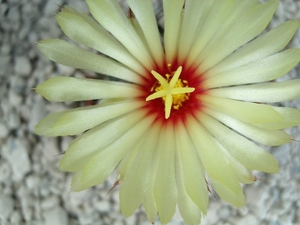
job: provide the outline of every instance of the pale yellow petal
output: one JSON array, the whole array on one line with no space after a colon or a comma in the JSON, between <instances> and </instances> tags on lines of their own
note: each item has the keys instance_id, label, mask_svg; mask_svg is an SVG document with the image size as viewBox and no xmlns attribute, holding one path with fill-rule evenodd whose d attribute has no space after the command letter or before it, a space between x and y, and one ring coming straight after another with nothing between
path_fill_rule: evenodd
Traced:
<instances>
[{"instance_id":1,"label":"pale yellow petal","mask_svg":"<svg viewBox=\"0 0 300 225\"><path fill-rule=\"evenodd\" d=\"M261 124L257 125L260 127L268 129L283 129L291 127L300 125L300 112L298 109L283 107L278 107L272 106L272 108L280 114L283 118L283 120L276 122L275 121L273 122L268 123L268 122Z\"/></svg>"},{"instance_id":2,"label":"pale yellow petal","mask_svg":"<svg viewBox=\"0 0 300 225\"><path fill-rule=\"evenodd\" d=\"M161 223L165 224L169 222L175 213L175 209L177 200L177 189L175 177L175 154L174 147L175 149L174 136L173 124L172 126L169 122L161 131L160 136L157 147L157 152L159 155L159 161L158 170L155 181L154 188L154 194L159 215Z\"/></svg>"},{"instance_id":3,"label":"pale yellow petal","mask_svg":"<svg viewBox=\"0 0 300 225\"><path fill-rule=\"evenodd\" d=\"M51 136L62 136L79 134L104 122L117 117L121 115L134 110L142 106L144 104L140 101L120 101L122 102L109 103L105 103L93 106L82 107L61 112L53 113L48 116L42 120L37 124L35 128L35 132L40 135Z\"/></svg>"},{"instance_id":4,"label":"pale yellow petal","mask_svg":"<svg viewBox=\"0 0 300 225\"><path fill-rule=\"evenodd\" d=\"M250 170L256 170L265 172L270 173L275 173L279 171L278 163L274 157L268 152L264 150L251 141L225 126L219 122L203 113L199 114L198 118L206 129L207 129L212 136L217 139L220 143L235 159L246 167Z\"/></svg>"},{"instance_id":5,"label":"pale yellow petal","mask_svg":"<svg viewBox=\"0 0 300 225\"><path fill-rule=\"evenodd\" d=\"M278 52L284 48L292 38L299 27L300 24L299 21L287 21L276 28L259 37L248 43L227 57L222 61L207 71L205 74L206 77L210 77L227 70L232 69L263 58L274 54Z\"/></svg>"},{"instance_id":6,"label":"pale yellow petal","mask_svg":"<svg viewBox=\"0 0 300 225\"><path fill-rule=\"evenodd\" d=\"M181 164L181 171L183 178L184 186L185 190L191 199L192 199L202 212L204 214L206 214L209 200L207 187L205 179L205 174L203 166L191 139L188 133L184 124L179 123L176 128L175 132L176 134L176 142L178 150L176 161L179 157Z\"/></svg>"},{"instance_id":7,"label":"pale yellow petal","mask_svg":"<svg viewBox=\"0 0 300 225\"><path fill-rule=\"evenodd\" d=\"M222 152L214 142L211 135L206 131L203 127L200 122L193 118L188 118L187 125L187 129L196 148L199 156L204 166L205 170L210 177L218 181L228 188L234 192L239 190L241 185L237 182L237 178L235 173Z\"/></svg>"},{"instance_id":8,"label":"pale yellow petal","mask_svg":"<svg viewBox=\"0 0 300 225\"><path fill-rule=\"evenodd\" d=\"M217 140L214 140L214 141L218 146L228 161L236 175L239 182L245 184L250 184L254 182L255 180L255 176L253 175L252 174L250 170L248 169L233 157Z\"/></svg>"},{"instance_id":9,"label":"pale yellow petal","mask_svg":"<svg viewBox=\"0 0 300 225\"><path fill-rule=\"evenodd\" d=\"M46 40L40 41L37 45L40 50L46 57L55 62L71 67L80 69L84 69L92 71L114 77L124 80L137 83L141 82L141 76L135 72L119 63L114 60L104 56L98 55L87 50L85 50L71 43L58 39L50 39Z\"/></svg>"},{"instance_id":10,"label":"pale yellow petal","mask_svg":"<svg viewBox=\"0 0 300 225\"><path fill-rule=\"evenodd\" d=\"M275 123L280 122L283 118L272 106L261 104L253 103L238 101L222 98L213 97L208 95L206 96L201 96L200 100L206 107L217 110L236 118L243 121L247 123L253 124L255 125L263 123Z\"/></svg>"},{"instance_id":11,"label":"pale yellow petal","mask_svg":"<svg viewBox=\"0 0 300 225\"><path fill-rule=\"evenodd\" d=\"M96 20L107 30L116 38L117 38L131 54L136 57L137 60L141 62L142 66L143 65L150 70L153 65L153 60L150 55L139 36L136 32L129 20L124 13L121 7L117 1L105 0L100 1L98 0L86 0L91 13Z\"/></svg>"},{"instance_id":12,"label":"pale yellow petal","mask_svg":"<svg viewBox=\"0 0 300 225\"><path fill-rule=\"evenodd\" d=\"M272 0L267 3L255 5L248 10L239 18L236 21L233 25L224 36L216 40L212 39L210 43L205 48L203 54L201 51L200 57L195 61L198 65L201 63L200 68L201 66L202 73L218 63L238 48L252 39L262 32L266 27L270 21L279 3L275 0Z\"/></svg>"},{"instance_id":13,"label":"pale yellow petal","mask_svg":"<svg viewBox=\"0 0 300 225\"><path fill-rule=\"evenodd\" d=\"M276 146L284 144L290 142L292 139L292 137L284 131L276 130L265 129L242 121L224 113L222 113L218 111L206 108L205 107L204 112L218 120L222 123L241 134L250 139L262 144L272 146Z\"/></svg>"},{"instance_id":14,"label":"pale yellow petal","mask_svg":"<svg viewBox=\"0 0 300 225\"><path fill-rule=\"evenodd\" d=\"M82 169L89 160L98 153L102 151L117 140L126 132L129 130L145 116L145 112L138 110L134 112L108 121L88 131L82 135L72 141L69 146L61 160L59 166L60 169L65 171L74 172ZM100 137L101 141L98 141Z\"/></svg>"},{"instance_id":15,"label":"pale yellow petal","mask_svg":"<svg viewBox=\"0 0 300 225\"><path fill-rule=\"evenodd\" d=\"M127 66L131 66L129 67L141 75L146 74L145 70L141 64L118 42L103 28L99 24L95 23L91 23L91 17L89 21L84 14L76 13L77 14L61 11L56 17L57 21L61 28L68 37L77 42L92 48L118 61Z\"/></svg>"},{"instance_id":16,"label":"pale yellow petal","mask_svg":"<svg viewBox=\"0 0 300 225\"><path fill-rule=\"evenodd\" d=\"M122 183L120 190L120 206L122 213L126 216L130 216L139 206L143 202L145 192L147 188L150 176L151 176L152 162L153 155L156 147L155 143L159 137L158 126L153 126L142 138L143 141L138 153L134 160L133 164L129 169Z\"/></svg>"},{"instance_id":17,"label":"pale yellow petal","mask_svg":"<svg viewBox=\"0 0 300 225\"><path fill-rule=\"evenodd\" d=\"M175 60L175 57L178 50L178 46L177 43L179 36L179 31L181 20L181 13L183 8L184 2L184 0L163 0L164 18L164 28L165 26L164 35L164 43L166 58L166 62L169 63L173 63L173 60Z\"/></svg>"},{"instance_id":18,"label":"pale yellow petal","mask_svg":"<svg viewBox=\"0 0 300 225\"><path fill-rule=\"evenodd\" d=\"M201 53L201 57L200 61L207 57L207 56L212 50L219 41L223 39L226 34L227 36L228 31L239 21L241 17L245 16L246 13L254 6L258 4L258 0L251 0L247 1L236 1L236 3L233 11L231 15L224 22L222 27L220 27L219 31L213 36L208 44L205 48ZM200 72L204 72L202 71L200 70ZM211 2L213 1L208 1Z\"/></svg>"},{"instance_id":19,"label":"pale yellow petal","mask_svg":"<svg viewBox=\"0 0 300 225\"><path fill-rule=\"evenodd\" d=\"M178 196L177 198L178 206L180 213L186 224L192 225L196 225L200 224L201 218L202 215L200 210L196 204L192 200L187 193L186 189L185 189L183 169L183 163L181 159L181 155L180 150L181 146L177 146L176 149L176 180Z\"/></svg>"},{"instance_id":20,"label":"pale yellow petal","mask_svg":"<svg viewBox=\"0 0 300 225\"><path fill-rule=\"evenodd\" d=\"M242 84L246 84L262 82L273 80L285 74L298 64L300 60L300 49L289 49L267 57L229 70L220 73L212 77L205 80L202 84L204 88L208 89L216 87L230 86Z\"/></svg>"},{"instance_id":21,"label":"pale yellow petal","mask_svg":"<svg viewBox=\"0 0 300 225\"><path fill-rule=\"evenodd\" d=\"M36 92L44 97L48 100L58 102L79 101L99 99L106 98L130 98L139 96L141 93L136 85L123 82L117 82L101 80L67 77L54 77L37 86Z\"/></svg>"},{"instance_id":22,"label":"pale yellow petal","mask_svg":"<svg viewBox=\"0 0 300 225\"><path fill-rule=\"evenodd\" d=\"M153 121L154 117L147 117L147 119L144 119L138 123L130 129L123 135L117 139L110 145L103 150L96 154L89 160L86 163L82 162L84 165L79 172L75 173L74 177L72 181L72 191L80 191L92 186L97 185L103 182L114 169L121 160L131 149L137 142L146 132Z\"/></svg>"},{"instance_id":23,"label":"pale yellow petal","mask_svg":"<svg viewBox=\"0 0 300 225\"><path fill-rule=\"evenodd\" d=\"M144 139L140 139L137 144L125 155L119 164L117 168L117 171L119 175L119 181L122 182L126 176L136 158L140 151L140 150L142 147Z\"/></svg>"},{"instance_id":24,"label":"pale yellow petal","mask_svg":"<svg viewBox=\"0 0 300 225\"><path fill-rule=\"evenodd\" d=\"M207 12L207 5L211 4L214 1L198 0L200 1L190 0L186 0L185 3L185 9L183 13L183 17L180 29L179 35L180 35L178 44L179 46L178 52L179 61L186 59L195 38L197 29L194 28L198 28L201 26L201 22L205 19L204 16L205 12Z\"/></svg>"},{"instance_id":25,"label":"pale yellow petal","mask_svg":"<svg viewBox=\"0 0 300 225\"><path fill-rule=\"evenodd\" d=\"M223 199L234 206L239 208L243 207L246 203L246 199L244 194L242 188L240 187L233 191L227 187L222 183L212 178L210 178L211 183L214 189L222 199Z\"/></svg>"},{"instance_id":26,"label":"pale yellow petal","mask_svg":"<svg viewBox=\"0 0 300 225\"><path fill-rule=\"evenodd\" d=\"M152 166L151 173L149 177L149 180L147 188L145 191L143 203L143 205L145 209L148 220L152 222L155 222L157 215L157 206L155 197L154 192L154 187L157 173L160 171L158 171L159 161L159 150L161 149L156 148L152 159Z\"/></svg>"},{"instance_id":27,"label":"pale yellow petal","mask_svg":"<svg viewBox=\"0 0 300 225\"><path fill-rule=\"evenodd\" d=\"M235 0L230 0L228 1L215 1L211 8L209 10L207 17L203 23L201 30L199 30L198 36L191 49L188 56L188 64L196 59L205 47L210 40L211 40L215 33L219 31L221 26L223 26L224 23L232 13L233 9L235 5Z\"/></svg>"},{"instance_id":28,"label":"pale yellow petal","mask_svg":"<svg viewBox=\"0 0 300 225\"><path fill-rule=\"evenodd\" d=\"M222 88L214 89L209 91L209 95L220 97L233 99L238 100L256 102L276 102L287 101L295 99L300 97L300 79L293 79L295 80L290 80L282 82L275 82L263 83L247 85L243 85L231 87Z\"/></svg>"},{"instance_id":29,"label":"pale yellow petal","mask_svg":"<svg viewBox=\"0 0 300 225\"><path fill-rule=\"evenodd\" d=\"M130 8L133 12L143 32L145 38L148 44L150 50L158 66L162 66L164 59L164 55L159 33L156 19L153 7L153 3L152 0L137 1L135 0L127 0L127 2Z\"/></svg>"}]
</instances>

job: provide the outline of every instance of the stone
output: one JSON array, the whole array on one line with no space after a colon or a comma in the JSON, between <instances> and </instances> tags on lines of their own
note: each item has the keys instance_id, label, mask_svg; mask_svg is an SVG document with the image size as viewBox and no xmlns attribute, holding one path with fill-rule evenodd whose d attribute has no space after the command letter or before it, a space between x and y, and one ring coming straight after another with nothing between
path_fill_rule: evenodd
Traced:
<instances>
[{"instance_id":1,"label":"stone","mask_svg":"<svg viewBox=\"0 0 300 225\"><path fill-rule=\"evenodd\" d=\"M9 65L10 67L10 63L11 57L8 55L0 55L0 75L5 75L7 73L8 69Z\"/></svg>"},{"instance_id":2,"label":"stone","mask_svg":"<svg viewBox=\"0 0 300 225\"><path fill-rule=\"evenodd\" d=\"M27 88L28 81L26 82L25 78L20 76L12 76L9 81L10 86L11 88L16 94L20 95L24 95Z\"/></svg>"},{"instance_id":3,"label":"stone","mask_svg":"<svg viewBox=\"0 0 300 225\"><path fill-rule=\"evenodd\" d=\"M21 105L22 101L22 96L21 96L16 93L11 89L9 91L9 100L12 106L16 107L17 108Z\"/></svg>"},{"instance_id":4,"label":"stone","mask_svg":"<svg viewBox=\"0 0 300 225\"><path fill-rule=\"evenodd\" d=\"M44 225L68 225L68 216L64 208L60 207L61 206L57 206L53 208L48 210L45 210L43 214L45 221Z\"/></svg>"},{"instance_id":5,"label":"stone","mask_svg":"<svg viewBox=\"0 0 300 225\"><path fill-rule=\"evenodd\" d=\"M17 58L16 56L15 62L14 69L17 75L18 74L24 76L30 75L30 73L32 69L31 64L28 58L24 56L18 56Z\"/></svg>"},{"instance_id":6,"label":"stone","mask_svg":"<svg viewBox=\"0 0 300 225\"><path fill-rule=\"evenodd\" d=\"M22 11L22 15L25 17L31 17L33 16L35 12L37 12L38 9L36 5L32 4L28 3L30 4L24 4L21 9Z\"/></svg>"},{"instance_id":7,"label":"stone","mask_svg":"<svg viewBox=\"0 0 300 225\"><path fill-rule=\"evenodd\" d=\"M37 189L39 187L40 179L39 177L34 175L29 175L31 176L27 176L25 182L28 189L31 190Z\"/></svg>"},{"instance_id":8,"label":"stone","mask_svg":"<svg viewBox=\"0 0 300 225\"><path fill-rule=\"evenodd\" d=\"M7 163L2 161L1 163L0 161L0 182L5 183L10 183L11 181L11 170L8 164Z\"/></svg>"},{"instance_id":9,"label":"stone","mask_svg":"<svg viewBox=\"0 0 300 225\"><path fill-rule=\"evenodd\" d=\"M7 221L7 220L11 214L12 214L14 205L13 200L10 196L6 195L0 194L0 221Z\"/></svg>"},{"instance_id":10,"label":"stone","mask_svg":"<svg viewBox=\"0 0 300 225\"><path fill-rule=\"evenodd\" d=\"M50 162L52 162L57 161L57 157L59 153L58 150L58 146L57 139L55 138L49 138L45 139L44 151L43 152L46 160Z\"/></svg>"},{"instance_id":11,"label":"stone","mask_svg":"<svg viewBox=\"0 0 300 225\"><path fill-rule=\"evenodd\" d=\"M47 114L45 101L43 100L41 96L36 95L33 99L34 102L31 108L30 112L30 116L28 120L28 129L32 132L34 132L34 128L37 124L42 118L46 117Z\"/></svg>"},{"instance_id":12,"label":"stone","mask_svg":"<svg viewBox=\"0 0 300 225\"><path fill-rule=\"evenodd\" d=\"M1 0L0 14L3 15L8 11L8 4L2 1Z\"/></svg>"},{"instance_id":13,"label":"stone","mask_svg":"<svg viewBox=\"0 0 300 225\"><path fill-rule=\"evenodd\" d=\"M33 216L33 209L27 206L23 207L22 208L22 213L25 220L26 221L31 221Z\"/></svg>"},{"instance_id":14,"label":"stone","mask_svg":"<svg viewBox=\"0 0 300 225\"><path fill-rule=\"evenodd\" d=\"M8 128L7 127L4 123L0 122L0 138L6 138L9 132Z\"/></svg>"},{"instance_id":15,"label":"stone","mask_svg":"<svg viewBox=\"0 0 300 225\"><path fill-rule=\"evenodd\" d=\"M95 220L95 215L94 215L91 213L80 213L79 216L79 221L81 225L85 225L94 224L94 222L96 219Z\"/></svg>"},{"instance_id":16,"label":"stone","mask_svg":"<svg viewBox=\"0 0 300 225\"><path fill-rule=\"evenodd\" d=\"M16 193L18 197L21 208L22 216L23 217L25 221L31 221L33 217L33 211L32 207L34 203L32 196L31 198L31 193L24 185L20 186Z\"/></svg>"},{"instance_id":17,"label":"stone","mask_svg":"<svg viewBox=\"0 0 300 225\"><path fill-rule=\"evenodd\" d=\"M20 117L19 116L16 111L17 110L11 110L10 114L6 115L8 116L7 124L10 129L16 129L20 127L21 123Z\"/></svg>"},{"instance_id":18,"label":"stone","mask_svg":"<svg viewBox=\"0 0 300 225\"><path fill-rule=\"evenodd\" d=\"M29 43L34 44L38 41L38 37L37 33L29 33L28 37Z\"/></svg>"},{"instance_id":19,"label":"stone","mask_svg":"<svg viewBox=\"0 0 300 225\"><path fill-rule=\"evenodd\" d=\"M66 66L61 64L57 64L58 70L59 70L59 74L66 76L69 76L73 74L75 70L74 68Z\"/></svg>"},{"instance_id":20,"label":"stone","mask_svg":"<svg viewBox=\"0 0 300 225\"><path fill-rule=\"evenodd\" d=\"M258 218L255 216L251 214L248 214L241 218L236 221L236 224L249 225L254 225L259 224Z\"/></svg>"},{"instance_id":21,"label":"stone","mask_svg":"<svg viewBox=\"0 0 300 225\"><path fill-rule=\"evenodd\" d=\"M218 209L217 212L218 215L220 219L226 220L229 216L230 218L231 212L231 208L230 210L229 206L224 205Z\"/></svg>"},{"instance_id":22,"label":"stone","mask_svg":"<svg viewBox=\"0 0 300 225\"><path fill-rule=\"evenodd\" d=\"M17 211L13 211L13 212L10 217L10 220L11 224L19 224L17 225L21 224L22 218L19 212Z\"/></svg>"},{"instance_id":23,"label":"stone","mask_svg":"<svg viewBox=\"0 0 300 225\"><path fill-rule=\"evenodd\" d=\"M21 181L25 175L26 174L31 170L30 163L28 155L27 145L24 141L24 140L10 138L8 141L8 147L4 153L4 155L7 160L10 164L12 169L13 175L13 179L16 181Z\"/></svg>"},{"instance_id":24,"label":"stone","mask_svg":"<svg viewBox=\"0 0 300 225\"><path fill-rule=\"evenodd\" d=\"M66 136L67 137L62 137L62 140L60 144L60 148L61 152L65 152L63 151L67 150L68 147L71 142L74 138Z\"/></svg>"},{"instance_id":25,"label":"stone","mask_svg":"<svg viewBox=\"0 0 300 225\"><path fill-rule=\"evenodd\" d=\"M111 203L107 202L109 201L102 200L98 200L98 201L94 203L95 208L101 212L102 213L108 213L111 209Z\"/></svg>"},{"instance_id":26,"label":"stone","mask_svg":"<svg viewBox=\"0 0 300 225\"><path fill-rule=\"evenodd\" d=\"M12 6L14 7L10 7L8 13L7 18L8 16L8 18L11 23L14 22L18 22L20 19L20 14L19 10L17 6Z\"/></svg>"},{"instance_id":27,"label":"stone","mask_svg":"<svg viewBox=\"0 0 300 225\"><path fill-rule=\"evenodd\" d=\"M44 210L53 208L59 205L60 201L60 199L56 196L51 196L51 197L44 199L41 204L42 209Z\"/></svg>"},{"instance_id":28,"label":"stone","mask_svg":"<svg viewBox=\"0 0 300 225\"><path fill-rule=\"evenodd\" d=\"M44 9L44 15L49 16L53 16L59 11L60 7L61 4L62 6L62 0L56 0L55 2L53 1L47 1L47 2Z\"/></svg>"},{"instance_id":29,"label":"stone","mask_svg":"<svg viewBox=\"0 0 300 225\"><path fill-rule=\"evenodd\" d=\"M28 36L30 28L30 26L26 25L24 26L22 26L21 30L19 32L18 37L19 35L19 40L23 40Z\"/></svg>"},{"instance_id":30,"label":"stone","mask_svg":"<svg viewBox=\"0 0 300 225\"><path fill-rule=\"evenodd\" d=\"M11 48L12 46L8 43L3 43L1 47L1 55L9 55L10 51L11 53Z\"/></svg>"},{"instance_id":31,"label":"stone","mask_svg":"<svg viewBox=\"0 0 300 225\"><path fill-rule=\"evenodd\" d=\"M125 219L127 224L137 224L137 215L138 217L137 213L134 213L132 216L128 217Z\"/></svg>"}]
</instances>

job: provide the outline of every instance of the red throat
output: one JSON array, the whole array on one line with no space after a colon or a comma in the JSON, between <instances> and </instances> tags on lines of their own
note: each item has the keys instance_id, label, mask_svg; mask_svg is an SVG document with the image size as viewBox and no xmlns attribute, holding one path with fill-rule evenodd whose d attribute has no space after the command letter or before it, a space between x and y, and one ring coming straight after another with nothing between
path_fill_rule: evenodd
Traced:
<instances>
[{"instance_id":1,"label":"red throat","mask_svg":"<svg viewBox=\"0 0 300 225\"><path fill-rule=\"evenodd\" d=\"M156 122L163 124L167 123L171 123L176 124L181 121L184 122L187 117L191 116L196 113L202 108L202 104L199 98L206 93L202 86L202 82L203 78L202 74L196 73L196 67L191 66L187 69L185 61L181 62L169 63L170 64L165 63L163 68L157 67L152 69L166 79L169 79L168 76L172 76L177 69L181 66L182 70L180 76L180 80L189 87L196 89L187 95L188 97L181 103L179 107L173 104L171 110L169 118L165 118L165 104L163 98L159 98L151 100L146 102L147 97L155 92L155 88L159 86L157 79L151 74L151 71L149 71L149 78L142 83L143 96L141 97L143 101L145 101L145 107L148 111L149 114L157 116Z\"/></svg>"}]
</instances>

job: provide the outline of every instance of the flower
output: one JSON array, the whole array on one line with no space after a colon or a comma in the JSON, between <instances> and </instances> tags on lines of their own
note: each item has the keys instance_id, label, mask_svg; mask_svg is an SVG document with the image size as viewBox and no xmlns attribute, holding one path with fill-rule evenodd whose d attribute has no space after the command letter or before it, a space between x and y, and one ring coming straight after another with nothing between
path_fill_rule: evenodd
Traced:
<instances>
[{"instance_id":1,"label":"flower","mask_svg":"<svg viewBox=\"0 0 300 225\"><path fill-rule=\"evenodd\" d=\"M80 191L103 182L116 167L119 175L121 212L128 217L143 203L149 221L154 222L158 213L162 224L170 222L177 205L186 224L199 224L202 216L206 214L209 199L210 185L224 200L237 207L241 207L246 203L241 184L249 184L255 181L252 170L274 173L279 171L278 163L271 154L259 147L257 143L270 146L282 145L291 141L292 137L282 130L300 124L300 113L297 109L280 107L265 104L295 99L300 96L300 79L278 82L273 81L284 75L300 61L300 49L283 50L299 27L299 21L288 21L269 32L258 36L268 25L278 5L278 1L272 0L265 4L258 4L256 0L242 1L227 0L221 1L163 0L164 20L164 34L161 40L151 0L126 0L132 12L130 18L126 17L118 3L112 0L87 0L90 11L96 21L70 7L65 7L57 16L57 21L64 32L70 39L99 52L94 53L63 40L52 39L39 42L38 47L45 56L54 61L75 68L90 70L117 79L82 79L71 77L55 77L37 86L36 91L50 101L63 102L74 101L101 100L98 104L50 114L36 126L36 134L48 136L59 136L83 134L72 141L61 160L59 169L75 173L72 182L72 191Z\"/></svg>"}]
</instances>

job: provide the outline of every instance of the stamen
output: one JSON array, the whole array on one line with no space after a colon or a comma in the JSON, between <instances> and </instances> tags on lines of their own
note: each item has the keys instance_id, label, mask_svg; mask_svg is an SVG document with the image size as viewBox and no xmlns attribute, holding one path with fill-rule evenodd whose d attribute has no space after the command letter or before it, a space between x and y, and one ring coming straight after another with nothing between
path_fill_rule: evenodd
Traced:
<instances>
[{"instance_id":1,"label":"stamen","mask_svg":"<svg viewBox=\"0 0 300 225\"><path fill-rule=\"evenodd\" d=\"M165 118L167 119L170 117L172 105L173 109L177 110L181 107L183 102L187 100L189 97L189 93L194 92L195 88L188 87L188 81L179 79L180 76L182 71L182 66L180 66L175 72L173 75L167 74L165 75L166 79L161 75L155 71L153 70L151 71L152 75L156 78L160 85L155 88L152 88L151 91L154 90L155 92L147 97L146 100L147 101L153 100L158 98L162 98L164 102L165 106ZM171 81L170 79L171 76Z\"/></svg>"}]
</instances>

